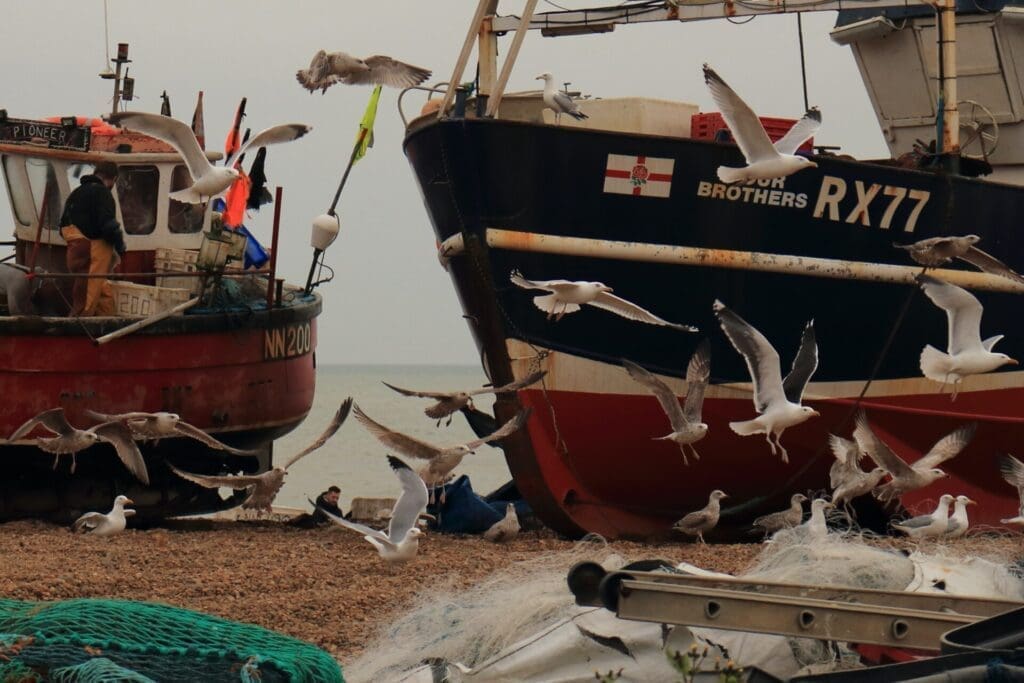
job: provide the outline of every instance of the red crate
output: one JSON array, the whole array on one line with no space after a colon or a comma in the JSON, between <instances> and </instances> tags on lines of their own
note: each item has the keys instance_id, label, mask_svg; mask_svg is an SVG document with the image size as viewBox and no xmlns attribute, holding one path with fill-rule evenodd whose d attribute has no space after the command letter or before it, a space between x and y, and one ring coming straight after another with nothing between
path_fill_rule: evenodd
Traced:
<instances>
[{"instance_id":1,"label":"red crate","mask_svg":"<svg viewBox=\"0 0 1024 683\"><path fill-rule=\"evenodd\" d=\"M715 140L727 142L734 142L722 115L716 112L694 114L691 118L691 138L702 140ZM797 121L797 119L766 117L759 117L770 139L774 142L783 137ZM813 137L799 147L799 151L813 153ZM725 131L723 138L715 138L719 131Z\"/></svg>"}]
</instances>

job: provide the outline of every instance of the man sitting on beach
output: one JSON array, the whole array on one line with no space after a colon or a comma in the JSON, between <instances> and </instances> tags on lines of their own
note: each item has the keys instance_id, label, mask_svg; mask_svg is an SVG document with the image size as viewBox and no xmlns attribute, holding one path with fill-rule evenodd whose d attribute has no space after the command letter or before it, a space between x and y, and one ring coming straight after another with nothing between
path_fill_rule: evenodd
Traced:
<instances>
[{"instance_id":1,"label":"man sitting on beach","mask_svg":"<svg viewBox=\"0 0 1024 683\"><path fill-rule=\"evenodd\" d=\"M316 508L312 514L303 514L297 517L292 523L303 528L313 528L332 523L323 510L340 517L346 517L339 508L338 503L341 491L339 487L332 485L318 496L316 500Z\"/></svg>"}]
</instances>

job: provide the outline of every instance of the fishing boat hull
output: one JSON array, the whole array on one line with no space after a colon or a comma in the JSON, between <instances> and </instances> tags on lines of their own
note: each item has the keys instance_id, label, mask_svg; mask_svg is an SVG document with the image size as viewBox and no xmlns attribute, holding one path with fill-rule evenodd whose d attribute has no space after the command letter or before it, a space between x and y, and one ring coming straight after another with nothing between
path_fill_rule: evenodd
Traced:
<instances>
[{"instance_id":1,"label":"fishing boat hull","mask_svg":"<svg viewBox=\"0 0 1024 683\"><path fill-rule=\"evenodd\" d=\"M549 525L566 534L594 531L610 537L663 537L677 518L704 505L712 488L729 492L722 533L743 528L755 515L784 506L794 491L824 491L831 459L826 440L830 431L849 437L856 408L863 407L882 438L910 462L944 435L966 422L978 422L978 432L963 454L944 465L951 476L901 499L913 511L945 492L964 493L981 502L974 521L990 524L1016 513L1016 492L1000 479L996 458L1024 438L1024 373L1005 371L966 379L956 400L920 374L919 359L925 344L945 348L946 318L907 277L907 254L891 245L940 234L976 232L989 252L1018 268L1021 243L1013 220L1024 208L1024 192L1020 187L875 163L817 156L817 168L751 186L725 186L716 179L718 166L742 166L742 155L731 145L689 139L625 134L501 119L421 119L412 123L405 142L437 239L491 380L500 384L539 368L549 370L544 384L498 400L498 417L508 419L521 403L535 408L527 432L505 440L505 453L520 490ZM727 424L755 417L746 365L721 332L711 309L715 299L725 303L774 341L786 373L807 321L814 319L821 361L804 399L822 414L782 435L790 463L772 455L763 435L740 437ZM677 445L653 439L670 431L657 401L621 369L621 358L636 361L686 393L681 378L695 346L706 337L712 342L712 382L703 411L710 434L697 445L701 460L684 465ZM532 301L543 292L521 290L508 280L513 269L530 279L596 280L666 320L700 327L697 334L631 321L591 307L551 321ZM981 336L1007 335L997 349L1019 359L1024 353L1024 323L1017 314L1019 294L1005 290L977 292L985 307Z\"/></svg>"}]
</instances>

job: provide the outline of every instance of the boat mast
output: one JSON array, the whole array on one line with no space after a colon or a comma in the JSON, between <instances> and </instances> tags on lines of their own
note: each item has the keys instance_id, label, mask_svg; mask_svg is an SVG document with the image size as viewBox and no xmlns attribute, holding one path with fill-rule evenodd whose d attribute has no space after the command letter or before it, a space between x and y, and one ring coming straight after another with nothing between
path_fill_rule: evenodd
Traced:
<instances>
[{"instance_id":1,"label":"boat mast","mask_svg":"<svg viewBox=\"0 0 1024 683\"><path fill-rule=\"evenodd\" d=\"M936 7L938 14L937 20L939 93L938 98L939 117L937 123L938 153L955 160L959 153L959 116L957 94L956 37L955 0L937 0Z\"/></svg>"}]
</instances>

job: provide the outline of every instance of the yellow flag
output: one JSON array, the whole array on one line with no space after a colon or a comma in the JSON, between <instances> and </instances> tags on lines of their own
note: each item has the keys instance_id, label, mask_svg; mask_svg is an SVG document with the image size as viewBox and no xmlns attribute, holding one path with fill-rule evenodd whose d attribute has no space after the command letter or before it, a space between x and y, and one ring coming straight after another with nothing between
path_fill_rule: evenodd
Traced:
<instances>
[{"instance_id":1,"label":"yellow flag","mask_svg":"<svg viewBox=\"0 0 1024 683\"><path fill-rule=\"evenodd\" d=\"M379 98L382 88L379 84L374 90L369 101L362 119L359 126L359 131L357 139L358 147L353 161L357 161L365 155L367 148L373 146L373 128L376 115Z\"/></svg>"}]
</instances>

